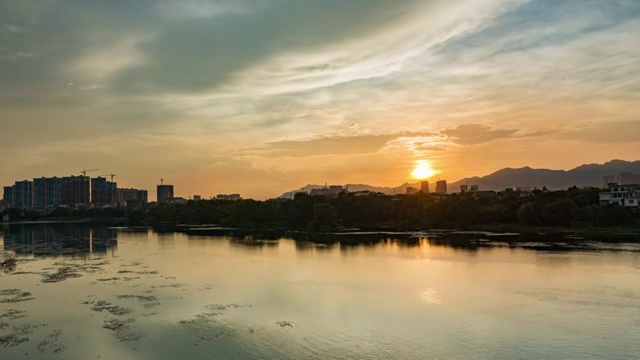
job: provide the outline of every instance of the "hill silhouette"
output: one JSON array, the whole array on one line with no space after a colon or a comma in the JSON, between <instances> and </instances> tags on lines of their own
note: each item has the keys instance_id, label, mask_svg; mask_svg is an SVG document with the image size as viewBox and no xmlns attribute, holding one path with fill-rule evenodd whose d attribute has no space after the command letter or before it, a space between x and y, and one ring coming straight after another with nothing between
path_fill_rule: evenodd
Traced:
<instances>
[{"instance_id":1,"label":"hill silhouette","mask_svg":"<svg viewBox=\"0 0 640 360\"><path fill-rule=\"evenodd\" d=\"M458 192L461 184L477 184L481 190L492 190L499 191L517 186L536 188L546 187L550 190L566 189L572 186L584 187L582 186L603 187L603 176L619 176L621 172L629 172L640 175L640 161L612 160L603 164L585 164L569 170L535 169L527 166L520 168L505 168L485 176L478 176L466 178L448 184L448 192ZM396 187L380 187L363 184L349 184L345 185L350 192L363 191L369 191L387 194L398 194L405 193L407 185L419 188L419 182L414 183L405 183ZM285 193L279 198L292 198L296 192L304 191L308 193L313 189L319 189L325 186L309 184L299 189ZM433 181L430 185L432 192L436 186Z\"/></svg>"}]
</instances>

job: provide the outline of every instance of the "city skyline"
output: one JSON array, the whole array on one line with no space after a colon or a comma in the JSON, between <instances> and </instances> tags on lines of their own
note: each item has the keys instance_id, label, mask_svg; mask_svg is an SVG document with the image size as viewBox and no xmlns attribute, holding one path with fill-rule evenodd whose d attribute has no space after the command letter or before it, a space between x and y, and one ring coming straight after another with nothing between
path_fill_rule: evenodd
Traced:
<instances>
[{"instance_id":1,"label":"city skyline","mask_svg":"<svg viewBox=\"0 0 640 360\"><path fill-rule=\"evenodd\" d=\"M311 183L362 183L393 187L408 181L419 165L427 161L435 174L427 178L434 184L438 176L453 182L466 177L485 175L506 167L569 169L585 163L601 163L614 159L633 161L640 151L640 122L638 118L640 55L635 34L640 33L640 3L631 1L410 1L373 3L361 1L149 1L122 3L19 0L0 4L0 99L3 161L0 167L0 185L50 174L78 174L81 168L112 169L129 187L153 190L163 177L176 187L176 195L239 193L248 198L267 199Z\"/></svg>"}]
</instances>

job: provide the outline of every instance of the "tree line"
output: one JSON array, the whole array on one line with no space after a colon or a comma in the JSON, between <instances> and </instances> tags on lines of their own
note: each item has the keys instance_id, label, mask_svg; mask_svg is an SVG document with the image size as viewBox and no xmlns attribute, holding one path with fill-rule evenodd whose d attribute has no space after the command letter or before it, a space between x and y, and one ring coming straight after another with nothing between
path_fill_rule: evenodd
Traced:
<instances>
[{"instance_id":1,"label":"tree line","mask_svg":"<svg viewBox=\"0 0 640 360\"><path fill-rule=\"evenodd\" d=\"M627 209L614 204L599 206L599 188L571 188L560 191L535 190L527 194L514 191L505 191L492 195L481 195L471 192L452 194L446 197L429 194L388 195L372 192L343 193L335 197L317 196L300 193L290 200L277 199L258 201L249 199L236 201L212 200L189 201L185 204L160 204L149 209L76 209L58 208L46 215L12 209L11 219L29 220L64 219L91 219L97 222L118 223L133 225L200 224L215 224L223 226L252 229L283 229L308 230L312 232L338 231L351 228L376 230L380 229L463 228L487 224L518 224L526 226L545 226L558 227L581 226L631 226L640 224L640 215L638 209Z\"/></svg>"},{"instance_id":2,"label":"tree line","mask_svg":"<svg viewBox=\"0 0 640 360\"><path fill-rule=\"evenodd\" d=\"M614 204L599 206L599 188L572 188L561 191L551 191L535 190L529 194L512 191L500 192L494 195L477 195L472 192L452 194L444 198L429 194L389 195L372 192L343 193L335 197L317 196L300 193L290 200L277 199L262 201L251 200L229 201L190 201L186 204L163 204L151 209L148 214L149 223L218 224L224 226L247 228L272 228L305 229L312 231L333 231L350 228L367 229L461 228L484 224L519 224L527 226L560 226L565 227L577 225L614 226L625 226L637 224L640 218L637 210L626 209Z\"/></svg>"}]
</instances>

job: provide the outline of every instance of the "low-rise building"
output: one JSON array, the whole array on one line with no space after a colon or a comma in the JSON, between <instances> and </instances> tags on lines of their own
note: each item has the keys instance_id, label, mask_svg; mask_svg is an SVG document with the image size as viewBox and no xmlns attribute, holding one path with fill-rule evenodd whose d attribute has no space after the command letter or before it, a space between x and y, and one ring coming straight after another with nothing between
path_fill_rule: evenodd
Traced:
<instances>
[{"instance_id":1,"label":"low-rise building","mask_svg":"<svg viewBox=\"0 0 640 360\"><path fill-rule=\"evenodd\" d=\"M323 188L317 189L313 189L310 191L310 195L334 196L336 196L340 194L344 189L342 186L338 185L332 185L330 186L326 186Z\"/></svg>"},{"instance_id":2,"label":"low-rise building","mask_svg":"<svg viewBox=\"0 0 640 360\"><path fill-rule=\"evenodd\" d=\"M117 188L117 202L122 205L129 205L130 202L136 202L144 204L148 203L148 194L147 190L143 190L131 188Z\"/></svg>"},{"instance_id":3,"label":"low-rise building","mask_svg":"<svg viewBox=\"0 0 640 360\"><path fill-rule=\"evenodd\" d=\"M640 207L640 190L633 186L628 186L618 185L614 183L608 184L608 191L599 194L599 199L600 205L604 205L612 203L615 203L623 207Z\"/></svg>"},{"instance_id":4,"label":"low-rise building","mask_svg":"<svg viewBox=\"0 0 640 360\"><path fill-rule=\"evenodd\" d=\"M416 194L420 192L420 190L414 187L412 187L408 186L406 189L406 194Z\"/></svg>"},{"instance_id":5,"label":"low-rise building","mask_svg":"<svg viewBox=\"0 0 640 360\"><path fill-rule=\"evenodd\" d=\"M217 196L216 194L216 199L219 200L237 201L241 199L241 198L240 194L218 194Z\"/></svg>"}]
</instances>

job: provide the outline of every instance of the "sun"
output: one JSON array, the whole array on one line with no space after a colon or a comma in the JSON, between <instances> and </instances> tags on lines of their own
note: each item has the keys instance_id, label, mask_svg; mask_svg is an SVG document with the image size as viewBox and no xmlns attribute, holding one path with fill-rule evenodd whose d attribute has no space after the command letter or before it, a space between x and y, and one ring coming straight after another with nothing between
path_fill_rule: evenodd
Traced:
<instances>
[{"instance_id":1,"label":"sun","mask_svg":"<svg viewBox=\"0 0 640 360\"><path fill-rule=\"evenodd\" d=\"M419 161L415 168L412 172L411 174L413 178L418 179L425 179L430 177L434 175L435 171L431 169L429 163L426 161Z\"/></svg>"}]
</instances>

